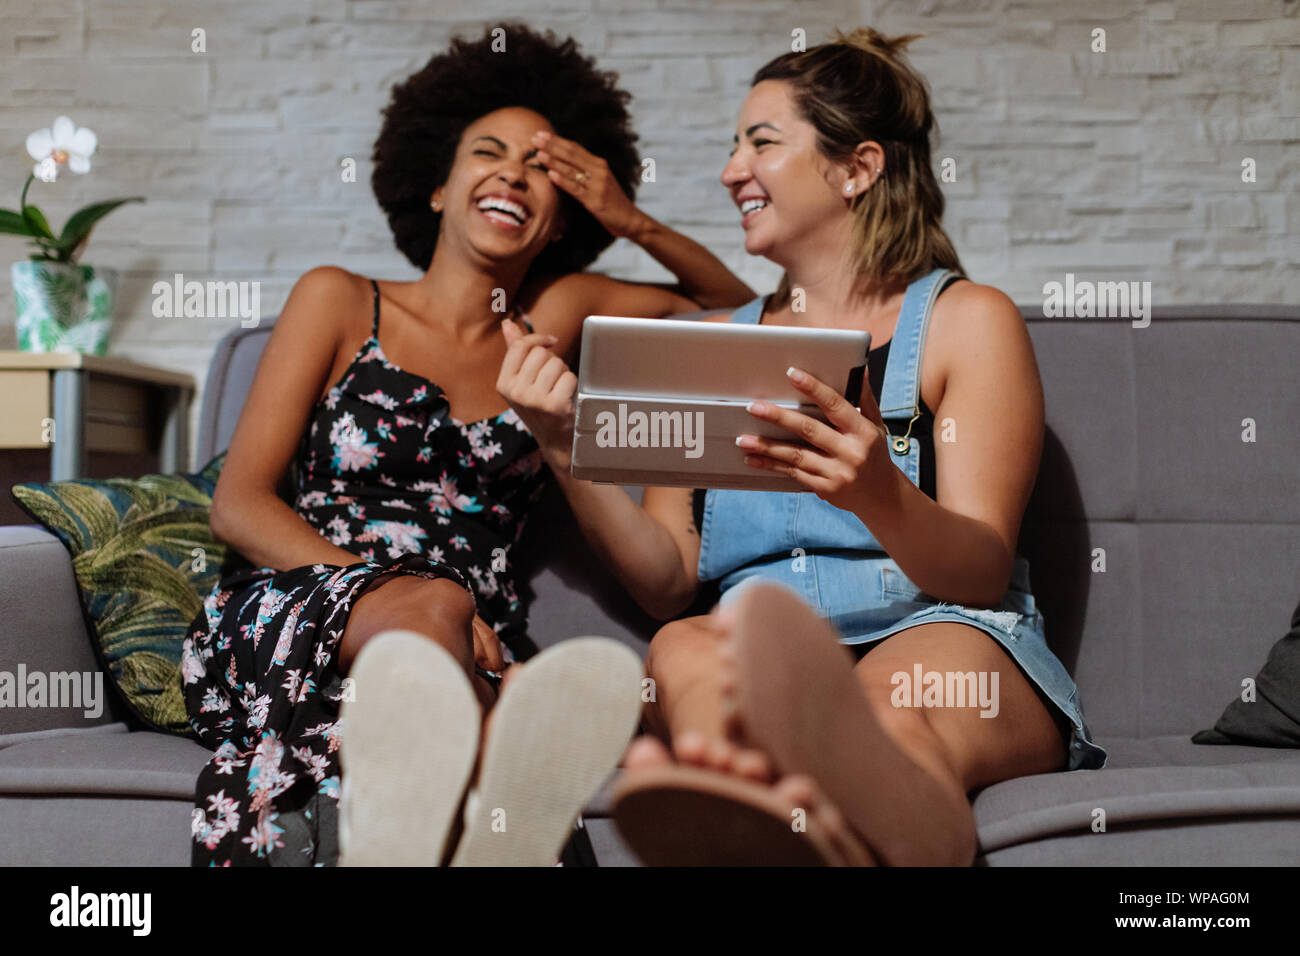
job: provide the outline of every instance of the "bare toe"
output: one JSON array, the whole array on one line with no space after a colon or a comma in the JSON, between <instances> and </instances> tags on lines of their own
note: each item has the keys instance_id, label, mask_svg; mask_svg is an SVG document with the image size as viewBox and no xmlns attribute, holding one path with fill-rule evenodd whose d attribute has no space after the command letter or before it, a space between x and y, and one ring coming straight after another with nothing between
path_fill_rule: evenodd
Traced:
<instances>
[{"instance_id":1,"label":"bare toe","mask_svg":"<svg viewBox=\"0 0 1300 956\"><path fill-rule=\"evenodd\" d=\"M737 749L732 761L732 770L738 776L761 783L771 783L775 777L769 758L761 751L750 749Z\"/></svg>"},{"instance_id":2,"label":"bare toe","mask_svg":"<svg viewBox=\"0 0 1300 956\"><path fill-rule=\"evenodd\" d=\"M625 752L623 764L628 769L636 769L668 765L674 762L671 754L661 741L650 735L643 735L634 739Z\"/></svg>"},{"instance_id":3,"label":"bare toe","mask_svg":"<svg viewBox=\"0 0 1300 956\"><path fill-rule=\"evenodd\" d=\"M712 738L708 743L706 758L708 767L719 772L728 773L733 772L733 765L737 752L737 747L728 740L721 738Z\"/></svg>"},{"instance_id":4,"label":"bare toe","mask_svg":"<svg viewBox=\"0 0 1300 956\"><path fill-rule=\"evenodd\" d=\"M821 793L812 778L805 775L788 775L776 781L774 789L792 808L801 809L811 812L816 809Z\"/></svg>"},{"instance_id":5,"label":"bare toe","mask_svg":"<svg viewBox=\"0 0 1300 956\"><path fill-rule=\"evenodd\" d=\"M684 731L674 738L672 744L672 753L679 762L690 765L706 767L710 765L708 760L709 740L705 735L697 731Z\"/></svg>"},{"instance_id":6,"label":"bare toe","mask_svg":"<svg viewBox=\"0 0 1300 956\"><path fill-rule=\"evenodd\" d=\"M723 738L708 736L696 731L685 731L673 741L673 754L680 763L729 774L734 773L733 762L738 751L736 745Z\"/></svg>"}]
</instances>

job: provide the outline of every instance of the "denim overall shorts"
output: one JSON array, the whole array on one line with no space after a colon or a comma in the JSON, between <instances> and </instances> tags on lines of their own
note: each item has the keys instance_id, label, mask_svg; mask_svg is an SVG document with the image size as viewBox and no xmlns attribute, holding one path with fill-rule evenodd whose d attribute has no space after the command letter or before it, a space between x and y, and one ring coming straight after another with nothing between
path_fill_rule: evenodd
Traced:
<instances>
[{"instance_id":1,"label":"denim overall shorts","mask_svg":"<svg viewBox=\"0 0 1300 956\"><path fill-rule=\"evenodd\" d=\"M1008 590L997 609L976 609L937 600L919 589L899 568L856 515L833 506L810 492L775 492L709 489L705 496L698 574L700 581L718 581L723 603L736 594L731 590L749 579L775 580L791 588L837 628L845 645L875 643L914 625L950 621L974 626L998 642L1068 720L1071 728L1067 769L1099 769L1105 765L1108 753L1092 741L1074 681L1045 642L1043 620L1030 589L1028 560L1017 554ZM940 269L908 285L888 354L879 406L889 432L894 463L919 487L920 446L906 437L920 409L920 366L933 302L953 273ZM758 324L763 311L762 296L737 310L731 321Z\"/></svg>"}]
</instances>

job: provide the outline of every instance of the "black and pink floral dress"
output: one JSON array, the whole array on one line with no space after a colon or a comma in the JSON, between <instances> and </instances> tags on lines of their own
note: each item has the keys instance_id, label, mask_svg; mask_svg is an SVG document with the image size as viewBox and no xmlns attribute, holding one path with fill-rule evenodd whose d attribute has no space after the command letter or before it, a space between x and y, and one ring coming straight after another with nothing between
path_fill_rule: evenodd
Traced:
<instances>
[{"instance_id":1,"label":"black and pink floral dress","mask_svg":"<svg viewBox=\"0 0 1300 956\"><path fill-rule=\"evenodd\" d=\"M350 566L318 565L288 569L247 568L231 573L210 592L184 643L181 678L191 726L214 755L198 777L192 827L194 865L328 865L337 862L337 804L339 792L339 703L348 691L337 667L337 649L354 602L380 577L397 573L458 580L474 595L478 614L501 636L508 658L523 659L536 650L526 636L527 614L516 592L510 557L547 476L533 436L513 411L468 424L450 418L448 401L438 385L389 363L379 343L379 288L373 283L376 304L372 333L338 383L314 409L296 458L296 511L331 542L365 559Z\"/></svg>"}]
</instances>

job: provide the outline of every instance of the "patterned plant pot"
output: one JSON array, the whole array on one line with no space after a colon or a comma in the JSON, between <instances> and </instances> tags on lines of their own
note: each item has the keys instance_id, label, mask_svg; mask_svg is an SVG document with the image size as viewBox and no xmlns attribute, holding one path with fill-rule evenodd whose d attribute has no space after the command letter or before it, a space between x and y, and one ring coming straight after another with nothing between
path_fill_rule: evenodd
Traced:
<instances>
[{"instance_id":1,"label":"patterned plant pot","mask_svg":"<svg viewBox=\"0 0 1300 956\"><path fill-rule=\"evenodd\" d=\"M118 275L116 270L86 265L77 265L39 260L27 260L13 263L11 269L17 316L16 323L18 349L32 352L79 352L98 355L106 354Z\"/></svg>"}]
</instances>

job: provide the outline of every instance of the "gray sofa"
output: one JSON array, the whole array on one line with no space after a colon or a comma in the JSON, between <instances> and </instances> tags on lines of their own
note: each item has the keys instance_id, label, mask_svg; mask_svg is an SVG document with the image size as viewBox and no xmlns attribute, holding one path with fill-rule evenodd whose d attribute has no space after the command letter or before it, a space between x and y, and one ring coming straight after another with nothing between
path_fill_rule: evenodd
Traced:
<instances>
[{"instance_id":1,"label":"gray sofa","mask_svg":"<svg viewBox=\"0 0 1300 956\"><path fill-rule=\"evenodd\" d=\"M1149 328L1098 319L1049 320L1026 308L1047 397L1048 431L1044 459L1021 539L1050 642L1076 680L1094 735L1111 753L1107 769L1031 776L1000 783L975 796L981 864L1171 865L1300 864L1300 751L1239 746L1196 746L1188 738L1211 725L1284 632L1300 592L1300 388L1300 310L1275 305L1157 309ZM192 741L138 729L115 702L95 720L67 710L0 709L0 864L186 865L193 780L209 753ZM0 527L0 670L86 671L96 668L66 553L57 539L34 526ZM552 498L537 516L532 540L548 543L551 554L530 554L533 634L542 646L580 634L609 634L643 651L656 625L630 605L588 552L561 502ZM269 329L236 330L219 345L207 380L196 459L200 465L227 443ZM608 818L607 787L588 810L588 829L601 865L634 862ZM1255 420L1255 442L1241 439L1246 417ZM1097 807L1105 811L1106 832L1091 829ZM1099 548L1106 571L1093 571Z\"/></svg>"}]
</instances>

